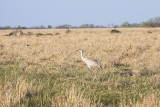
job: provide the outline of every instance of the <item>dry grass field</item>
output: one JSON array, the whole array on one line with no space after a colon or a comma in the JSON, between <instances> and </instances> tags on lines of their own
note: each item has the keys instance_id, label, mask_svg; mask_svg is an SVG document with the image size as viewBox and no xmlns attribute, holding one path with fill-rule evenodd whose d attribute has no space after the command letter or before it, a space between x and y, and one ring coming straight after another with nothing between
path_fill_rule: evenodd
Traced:
<instances>
[{"instance_id":1,"label":"dry grass field","mask_svg":"<svg viewBox=\"0 0 160 107\"><path fill-rule=\"evenodd\" d=\"M102 29L70 29L70 32L66 29L41 29L37 30L33 29L29 29L20 31L12 30L0 30L0 105L3 107L9 106L18 107L46 107L50 106L55 107L115 107L119 106L122 107L156 107L160 106L160 28L115 28L122 33L111 33L112 28ZM102 69L93 69L89 70L87 66L82 62L78 49L84 49L84 57L90 57L99 60L102 64Z\"/></svg>"}]
</instances>

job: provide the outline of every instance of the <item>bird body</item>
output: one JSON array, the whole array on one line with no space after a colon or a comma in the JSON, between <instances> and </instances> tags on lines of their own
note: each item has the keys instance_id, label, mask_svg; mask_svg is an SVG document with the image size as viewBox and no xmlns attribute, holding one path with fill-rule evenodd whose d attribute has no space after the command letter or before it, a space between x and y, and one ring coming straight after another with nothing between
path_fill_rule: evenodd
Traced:
<instances>
[{"instance_id":1,"label":"bird body","mask_svg":"<svg viewBox=\"0 0 160 107\"><path fill-rule=\"evenodd\" d=\"M80 49L79 50L81 54L81 58L87 65L90 70L93 66L94 67L102 68L101 65L101 64L98 60L90 58L84 58L83 55L83 51L84 50Z\"/></svg>"}]
</instances>

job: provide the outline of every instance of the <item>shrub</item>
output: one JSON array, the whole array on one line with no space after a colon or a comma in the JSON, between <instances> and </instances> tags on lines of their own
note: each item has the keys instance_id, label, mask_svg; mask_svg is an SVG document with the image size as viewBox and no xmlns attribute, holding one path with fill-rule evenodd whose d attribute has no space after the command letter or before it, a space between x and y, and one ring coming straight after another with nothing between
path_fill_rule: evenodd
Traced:
<instances>
[{"instance_id":1,"label":"shrub","mask_svg":"<svg viewBox=\"0 0 160 107\"><path fill-rule=\"evenodd\" d=\"M59 35L61 34L57 32L56 34L55 32L55 35Z\"/></svg>"},{"instance_id":2,"label":"shrub","mask_svg":"<svg viewBox=\"0 0 160 107\"><path fill-rule=\"evenodd\" d=\"M8 34L4 36L17 36L18 31L13 31Z\"/></svg>"},{"instance_id":3,"label":"shrub","mask_svg":"<svg viewBox=\"0 0 160 107\"><path fill-rule=\"evenodd\" d=\"M37 33L36 36L44 36L44 34L42 33Z\"/></svg>"},{"instance_id":4,"label":"shrub","mask_svg":"<svg viewBox=\"0 0 160 107\"><path fill-rule=\"evenodd\" d=\"M149 33L153 33L150 31L146 32Z\"/></svg>"},{"instance_id":5,"label":"shrub","mask_svg":"<svg viewBox=\"0 0 160 107\"><path fill-rule=\"evenodd\" d=\"M110 33L122 33L118 30L114 29L110 31L112 32Z\"/></svg>"},{"instance_id":6,"label":"shrub","mask_svg":"<svg viewBox=\"0 0 160 107\"><path fill-rule=\"evenodd\" d=\"M29 35L33 35L33 32L27 32L26 35L31 36Z\"/></svg>"},{"instance_id":7,"label":"shrub","mask_svg":"<svg viewBox=\"0 0 160 107\"><path fill-rule=\"evenodd\" d=\"M55 36L51 33L46 33L46 35Z\"/></svg>"}]
</instances>

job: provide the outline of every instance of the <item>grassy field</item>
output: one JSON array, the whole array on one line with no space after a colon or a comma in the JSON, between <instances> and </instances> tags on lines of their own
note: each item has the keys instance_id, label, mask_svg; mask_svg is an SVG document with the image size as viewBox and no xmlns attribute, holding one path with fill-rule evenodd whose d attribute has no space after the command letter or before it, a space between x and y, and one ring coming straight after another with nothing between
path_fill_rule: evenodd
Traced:
<instances>
[{"instance_id":1,"label":"grassy field","mask_svg":"<svg viewBox=\"0 0 160 107\"><path fill-rule=\"evenodd\" d=\"M105 29L70 29L69 31L66 29L41 29L37 30L33 29L22 30L21 32L14 30L0 30L0 105L3 107L9 106L18 107L59 107L115 107L156 107L160 106L160 28L116 28L122 33L111 33L112 28ZM80 57L80 53L75 50L82 49L84 50L84 57L90 57L99 60L102 64L102 69L93 69L89 70L87 66L82 61Z\"/></svg>"}]
</instances>

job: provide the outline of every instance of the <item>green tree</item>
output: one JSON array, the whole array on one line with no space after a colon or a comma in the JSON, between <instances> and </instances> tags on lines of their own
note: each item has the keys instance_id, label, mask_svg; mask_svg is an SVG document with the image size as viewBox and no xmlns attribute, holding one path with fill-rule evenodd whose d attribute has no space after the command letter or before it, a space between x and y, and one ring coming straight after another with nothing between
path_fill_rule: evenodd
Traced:
<instances>
[{"instance_id":1,"label":"green tree","mask_svg":"<svg viewBox=\"0 0 160 107\"><path fill-rule=\"evenodd\" d=\"M19 25L16 27L19 29L22 27Z\"/></svg>"},{"instance_id":2,"label":"green tree","mask_svg":"<svg viewBox=\"0 0 160 107\"><path fill-rule=\"evenodd\" d=\"M121 27L131 27L129 23L130 22L125 22L121 24Z\"/></svg>"},{"instance_id":3,"label":"green tree","mask_svg":"<svg viewBox=\"0 0 160 107\"><path fill-rule=\"evenodd\" d=\"M140 25L140 27L150 27L150 23L146 22L142 22Z\"/></svg>"},{"instance_id":4,"label":"green tree","mask_svg":"<svg viewBox=\"0 0 160 107\"><path fill-rule=\"evenodd\" d=\"M48 29L51 29L53 27L50 25L48 25Z\"/></svg>"}]
</instances>

